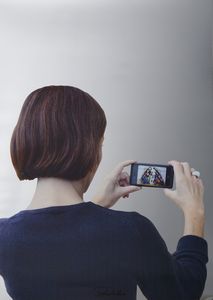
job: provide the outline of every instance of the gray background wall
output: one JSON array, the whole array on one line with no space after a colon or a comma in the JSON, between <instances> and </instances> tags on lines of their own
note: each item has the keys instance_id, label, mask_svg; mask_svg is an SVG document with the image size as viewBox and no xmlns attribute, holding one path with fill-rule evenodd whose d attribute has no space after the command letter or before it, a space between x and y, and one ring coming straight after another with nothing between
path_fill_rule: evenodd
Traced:
<instances>
[{"instance_id":1,"label":"gray background wall","mask_svg":"<svg viewBox=\"0 0 213 300\"><path fill-rule=\"evenodd\" d=\"M171 159L190 162L190 166L200 170L205 186L206 228L205 234L209 247L208 277L204 295L213 294L213 266L212 262L213 244L212 198L213 140L213 125L211 29L212 25L212 1L186 0L171 1L161 0L133 0L129 1L121 0L111 1L90 0L30 1L6 1L0 1L0 34L1 38L0 75L1 88L0 95L0 217L7 217L26 207L30 201L35 190L36 180L19 182L10 160L9 147L10 138L24 100L31 91L42 86L52 84L64 84L76 86L90 93L102 106L106 113L108 121L103 151L103 159L89 190L85 195L85 201L89 201L103 178L118 162L128 159L135 159L144 162L166 163ZM151 219L166 242L170 251L174 252L178 240L183 234L183 217L181 212L163 193L161 189L145 189L119 201L113 208L117 210L137 211ZM0 299L9 300L1 277L0 288ZM144 299L142 293L138 290L138 299Z\"/></svg>"}]
</instances>

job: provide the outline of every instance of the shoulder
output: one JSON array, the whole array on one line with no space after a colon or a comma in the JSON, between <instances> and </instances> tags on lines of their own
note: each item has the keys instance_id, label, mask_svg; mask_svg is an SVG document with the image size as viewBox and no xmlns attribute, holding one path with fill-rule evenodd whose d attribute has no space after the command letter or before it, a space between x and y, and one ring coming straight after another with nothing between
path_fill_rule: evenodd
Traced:
<instances>
[{"instance_id":1,"label":"shoulder","mask_svg":"<svg viewBox=\"0 0 213 300\"><path fill-rule=\"evenodd\" d=\"M107 208L95 203L91 202L93 206L95 206L101 212L104 214L114 217L118 218L120 218L118 217L131 220L129 221L135 223L148 224L152 223L148 218L141 214L135 211L127 211L119 210L111 208Z\"/></svg>"},{"instance_id":2,"label":"shoulder","mask_svg":"<svg viewBox=\"0 0 213 300\"><path fill-rule=\"evenodd\" d=\"M157 230L157 229L151 220L145 216L137 212L133 211L131 212L130 213L130 217L133 224L135 228L140 235L144 233L156 232Z\"/></svg>"},{"instance_id":3,"label":"shoulder","mask_svg":"<svg viewBox=\"0 0 213 300\"><path fill-rule=\"evenodd\" d=\"M149 254L156 250L160 254L167 255L167 247L166 243L156 227L152 221L147 217L135 211L117 211L113 210L113 214L116 215L119 222L125 222L128 226L125 227L125 234L129 239L129 233L131 237L131 243L133 247L137 248L136 252L139 251L143 251ZM120 214L120 218L118 217Z\"/></svg>"},{"instance_id":4,"label":"shoulder","mask_svg":"<svg viewBox=\"0 0 213 300\"><path fill-rule=\"evenodd\" d=\"M104 207L96 203L91 202L93 209L96 208L96 210L94 210L103 216L105 216L104 215L109 217L116 218L118 220L124 219L125 220L130 220L128 221L132 222L132 213L135 213L141 216L139 213L129 211L125 211L112 208L113 207L107 208L109 207Z\"/></svg>"},{"instance_id":5,"label":"shoulder","mask_svg":"<svg viewBox=\"0 0 213 300\"><path fill-rule=\"evenodd\" d=\"M121 228L121 226L125 226L125 233L130 232L137 236L138 227L138 223L139 223L139 227L146 227L147 223L152 222L149 219L135 211L126 211L115 209L111 207L109 208L101 206L95 203L93 206L94 211L99 218L104 221L107 221L108 226L114 226L117 228Z\"/></svg>"},{"instance_id":6,"label":"shoulder","mask_svg":"<svg viewBox=\"0 0 213 300\"><path fill-rule=\"evenodd\" d=\"M8 219L9 218L0 218L0 226L6 223Z\"/></svg>"},{"instance_id":7,"label":"shoulder","mask_svg":"<svg viewBox=\"0 0 213 300\"><path fill-rule=\"evenodd\" d=\"M131 217L139 238L141 240L145 240L149 243L154 244L152 243L159 244L164 248L167 249L166 243L165 242L163 238L159 232L157 228L151 220L137 212L131 212Z\"/></svg>"},{"instance_id":8,"label":"shoulder","mask_svg":"<svg viewBox=\"0 0 213 300\"><path fill-rule=\"evenodd\" d=\"M8 218L0 218L0 234L1 232L2 231L4 227L7 222Z\"/></svg>"},{"instance_id":9,"label":"shoulder","mask_svg":"<svg viewBox=\"0 0 213 300\"><path fill-rule=\"evenodd\" d=\"M104 214L102 215L107 215L111 217L112 219L116 219L118 223L125 223L129 225L133 230L135 233L140 235L144 233L149 233L152 231L156 232L158 230L157 229L150 219L136 211L127 211L117 210L110 208L106 208L99 205L95 204L98 209Z\"/></svg>"},{"instance_id":10,"label":"shoulder","mask_svg":"<svg viewBox=\"0 0 213 300\"><path fill-rule=\"evenodd\" d=\"M130 218L131 216L132 221L138 229L139 231L143 228L145 228L143 227L149 228L153 230L157 230L157 229L154 224L150 219L143 215L137 212L133 211L129 212L131 213Z\"/></svg>"}]
</instances>

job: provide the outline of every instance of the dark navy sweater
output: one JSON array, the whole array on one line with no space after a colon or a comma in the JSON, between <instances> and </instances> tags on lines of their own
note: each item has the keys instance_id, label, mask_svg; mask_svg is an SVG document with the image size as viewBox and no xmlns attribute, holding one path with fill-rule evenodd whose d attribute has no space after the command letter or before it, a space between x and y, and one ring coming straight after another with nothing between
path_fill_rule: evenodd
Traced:
<instances>
[{"instance_id":1,"label":"dark navy sweater","mask_svg":"<svg viewBox=\"0 0 213 300\"><path fill-rule=\"evenodd\" d=\"M176 250L172 255L168 250L166 245L155 226L149 219L135 211L127 212L105 208L90 201L76 204L63 206L55 206L31 210L23 210L8 218L0 219L0 275L3 277L8 294L15 300L113 300L136 300L137 284L147 300L198 300L202 294L207 276L206 264L208 260L208 250L207 241L203 238L192 235L183 236L179 239Z\"/></svg>"}]
</instances>

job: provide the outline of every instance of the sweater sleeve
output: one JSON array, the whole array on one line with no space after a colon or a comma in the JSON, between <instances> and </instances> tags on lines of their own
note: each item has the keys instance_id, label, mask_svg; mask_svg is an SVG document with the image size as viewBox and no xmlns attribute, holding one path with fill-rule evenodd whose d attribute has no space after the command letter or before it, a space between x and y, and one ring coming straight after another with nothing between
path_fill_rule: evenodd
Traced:
<instances>
[{"instance_id":1,"label":"sweater sleeve","mask_svg":"<svg viewBox=\"0 0 213 300\"><path fill-rule=\"evenodd\" d=\"M147 218L136 212L132 212L133 222L138 234L138 250L136 253L136 275L138 285L145 297L149 300L199 300L203 292L207 275L207 270L206 265L208 261L208 248L207 241L203 238L193 235L182 236L179 240L175 251L172 255L168 250L164 240L163 240L154 224Z\"/></svg>"}]
</instances>

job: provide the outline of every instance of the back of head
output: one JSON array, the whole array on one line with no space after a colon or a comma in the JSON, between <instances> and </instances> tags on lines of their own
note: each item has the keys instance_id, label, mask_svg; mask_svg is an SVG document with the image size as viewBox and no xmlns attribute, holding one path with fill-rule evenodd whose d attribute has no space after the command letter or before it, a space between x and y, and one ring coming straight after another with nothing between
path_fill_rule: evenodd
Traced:
<instances>
[{"instance_id":1,"label":"back of head","mask_svg":"<svg viewBox=\"0 0 213 300\"><path fill-rule=\"evenodd\" d=\"M16 125L13 132L10 144L10 152L13 165L17 175L20 180L26 179L30 180L41 177L56 177L71 180L79 180L85 177L93 168L99 164L100 160L99 145L107 124L105 114L102 108L92 96L76 87L68 86L56 86L53 85L40 88L29 94L24 102Z\"/></svg>"}]
</instances>

